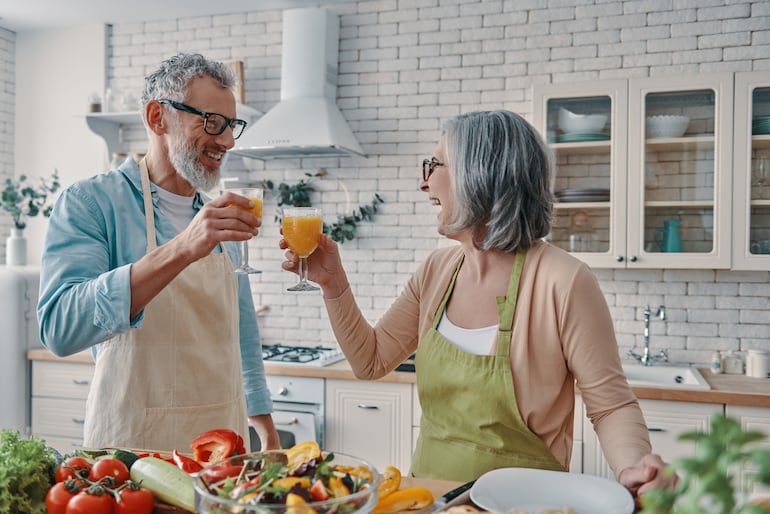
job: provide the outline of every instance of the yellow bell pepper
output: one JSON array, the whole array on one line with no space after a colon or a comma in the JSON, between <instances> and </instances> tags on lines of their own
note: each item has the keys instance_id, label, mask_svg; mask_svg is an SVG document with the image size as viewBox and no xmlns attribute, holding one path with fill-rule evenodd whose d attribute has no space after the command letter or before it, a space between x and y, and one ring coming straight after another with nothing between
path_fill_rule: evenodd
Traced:
<instances>
[{"instance_id":1,"label":"yellow bell pepper","mask_svg":"<svg viewBox=\"0 0 770 514\"><path fill-rule=\"evenodd\" d=\"M426 508L434 503L434 498L431 492L427 489L423 487L412 487L396 491L379 500L373 511L373 514L389 514L401 511L420 509Z\"/></svg>"},{"instance_id":2,"label":"yellow bell pepper","mask_svg":"<svg viewBox=\"0 0 770 514\"><path fill-rule=\"evenodd\" d=\"M321 450L317 442L313 441L302 442L284 451L288 462L287 467L292 470L313 459L319 458L321 455Z\"/></svg>"},{"instance_id":3,"label":"yellow bell pepper","mask_svg":"<svg viewBox=\"0 0 770 514\"><path fill-rule=\"evenodd\" d=\"M307 503L302 496L293 493L289 493L286 498L286 514L317 514L316 510L306 505Z\"/></svg>"},{"instance_id":4,"label":"yellow bell pepper","mask_svg":"<svg viewBox=\"0 0 770 514\"><path fill-rule=\"evenodd\" d=\"M388 466L382 475L380 483L378 487L378 503L387 496L398 490L400 486L402 476L400 470L393 466Z\"/></svg>"}]
</instances>

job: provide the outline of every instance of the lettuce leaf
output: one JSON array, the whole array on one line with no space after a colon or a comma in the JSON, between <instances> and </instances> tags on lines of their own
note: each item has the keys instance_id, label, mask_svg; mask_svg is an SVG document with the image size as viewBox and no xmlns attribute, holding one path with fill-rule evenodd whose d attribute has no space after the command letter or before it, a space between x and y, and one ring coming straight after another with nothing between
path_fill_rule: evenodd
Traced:
<instances>
[{"instance_id":1,"label":"lettuce leaf","mask_svg":"<svg viewBox=\"0 0 770 514\"><path fill-rule=\"evenodd\" d=\"M45 497L53 482L54 450L46 446L45 441L33 436L28 439L22 438L18 430L4 429L0 433L0 514L46 514Z\"/></svg>"}]
</instances>

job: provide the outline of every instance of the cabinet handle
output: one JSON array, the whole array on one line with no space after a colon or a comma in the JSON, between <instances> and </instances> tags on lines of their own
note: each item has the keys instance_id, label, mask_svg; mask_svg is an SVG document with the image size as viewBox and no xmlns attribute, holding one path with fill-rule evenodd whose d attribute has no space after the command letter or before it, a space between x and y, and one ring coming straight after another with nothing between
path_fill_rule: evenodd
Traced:
<instances>
[{"instance_id":1,"label":"cabinet handle","mask_svg":"<svg viewBox=\"0 0 770 514\"><path fill-rule=\"evenodd\" d=\"M638 261L638 257L635 255L630 258L631 263L632 262L636 262Z\"/></svg>"},{"instance_id":2,"label":"cabinet handle","mask_svg":"<svg viewBox=\"0 0 770 514\"><path fill-rule=\"evenodd\" d=\"M89 385L91 381L87 380L74 379L72 380L75 385Z\"/></svg>"},{"instance_id":3,"label":"cabinet handle","mask_svg":"<svg viewBox=\"0 0 770 514\"><path fill-rule=\"evenodd\" d=\"M622 262L624 261L624 257L621 255L617 255L615 259L616 259L617 262Z\"/></svg>"},{"instance_id":4,"label":"cabinet handle","mask_svg":"<svg viewBox=\"0 0 770 514\"><path fill-rule=\"evenodd\" d=\"M648 427L648 432L665 432L667 431L663 428Z\"/></svg>"},{"instance_id":5,"label":"cabinet handle","mask_svg":"<svg viewBox=\"0 0 770 514\"><path fill-rule=\"evenodd\" d=\"M72 418L72 422L76 424L83 425L85 422L86 421L82 418Z\"/></svg>"},{"instance_id":6,"label":"cabinet handle","mask_svg":"<svg viewBox=\"0 0 770 514\"><path fill-rule=\"evenodd\" d=\"M358 403L358 407L359 409L370 410L378 410L379 407L375 405L359 404Z\"/></svg>"},{"instance_id":7,"label":"cabinet handle","mask_svg":"<svg viewBox=\"0 0 770 514\"><path fill-rule=\"evenodd\" d=\"M291 419L284 423L274 423L278 426L290 426L296 425L300 424L298 418L294 417L291 418Z\"/></svg>"}]
</instances>

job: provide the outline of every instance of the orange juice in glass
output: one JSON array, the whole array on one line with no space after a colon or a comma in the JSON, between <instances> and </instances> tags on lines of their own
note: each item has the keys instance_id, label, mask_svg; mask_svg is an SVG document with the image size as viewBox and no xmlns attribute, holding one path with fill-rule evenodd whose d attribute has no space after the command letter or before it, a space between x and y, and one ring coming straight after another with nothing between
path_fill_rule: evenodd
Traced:
<instances>
[{"instance_id":1,"label":"orange juice in glass","mask_svg":"<svg viewBox=\"0 0 770 514\"><path fill-rule=\"evenodd\" d=\"M307 257L317 248L323 228L321 208L307 207L287 207L282 209L282 230L284 238L291 251L299 257L299 282L286 290L290 291L311 291L320 289L307 281Z\"/></svg>"},{"instance_id":2,"label":"orange juice in glass","mask_svg":"<svg viewBox=\"0 0 770 514\"><path fill-rule=\"evenodd\" d=\"M234 207L250 212L255 216L261 220L263 207L263 188L241 188L235 190L238 194L247 198L252 202L253 207L250 209L234 205L229 206ZM249 265L248 247L248 240L240 243L240 265L232 271L232 273L241 274L246 274L261 273L261 271L254 268Z\"/></svg>"}]
</instances>

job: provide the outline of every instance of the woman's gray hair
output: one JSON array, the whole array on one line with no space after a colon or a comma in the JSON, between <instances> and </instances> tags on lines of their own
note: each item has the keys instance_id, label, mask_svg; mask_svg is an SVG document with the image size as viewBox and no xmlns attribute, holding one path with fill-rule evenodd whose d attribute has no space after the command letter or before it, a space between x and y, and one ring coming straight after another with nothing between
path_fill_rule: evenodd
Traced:
<instances>
[{"instance_id":1,"label":"woman's gray hair","mask_svg":"<svg viewBox=\"0 0 770 514\"><path fill-rule=\"evenodd\" d=\"M539 133L522 117L510 111L499 110L472 112L456 116L445 123L444 132L446 137L447 165L451 171L454 207L450 217L452 221L445 229L449 235L471 228L474 247L485 250L495 249L507 252L527 249L550 232L553 208L553 196L550 189L551 175L551 159L549 150Z\"/></svg>"},{"instance_id":2,"label":"woman's gray hair","mask_svg":"<svg viewBox=\"0 0 770 514\"><path fill-rule=\"evenodd\" d=\"M232 70L222 63L210 60L199 54L190 54L180 53L162 62L159 68L145 78L144 90L141 98L142 110L144 114L144 107L152 100L166 99L183 102L186 98L190 82L196 77L209 76L213 78L222 86L233 91L236 85L236 79Z\"/></svg>"}]
</instances>

